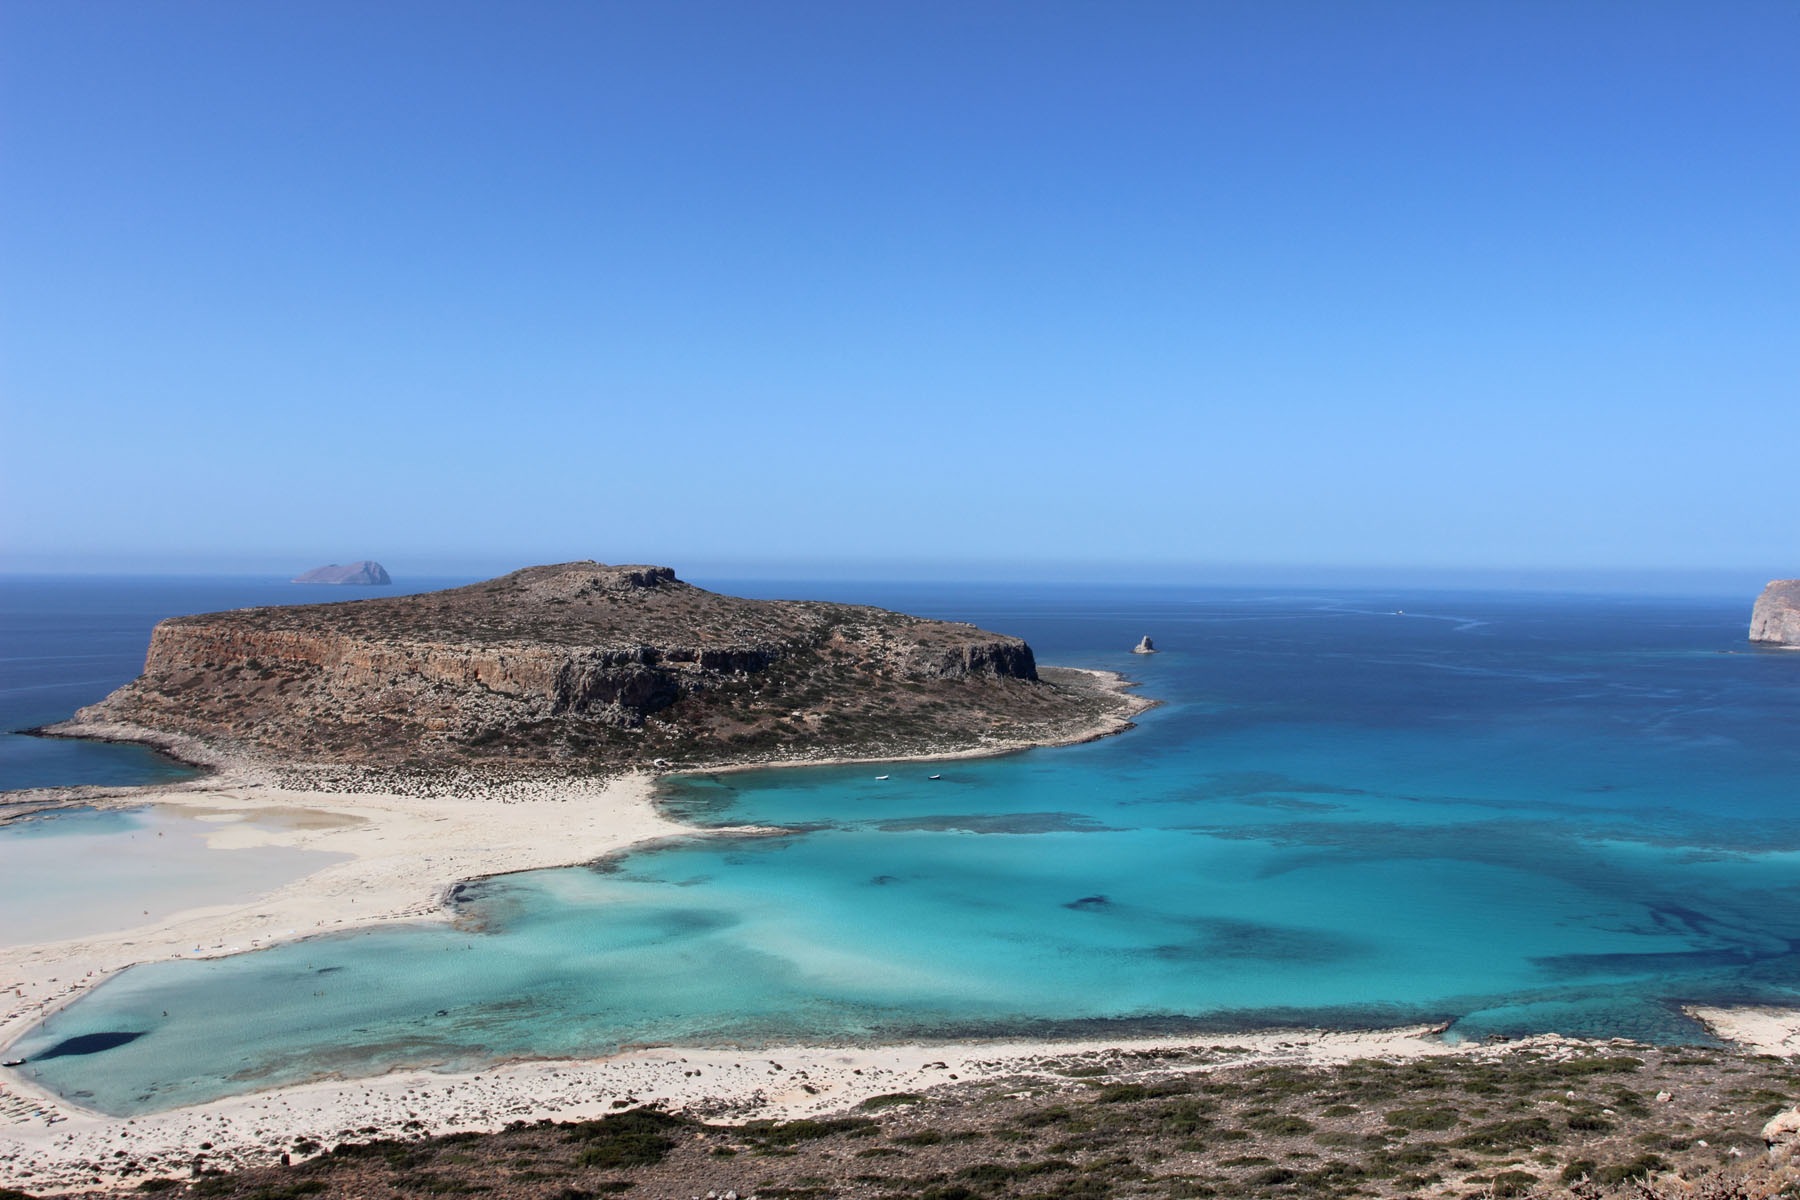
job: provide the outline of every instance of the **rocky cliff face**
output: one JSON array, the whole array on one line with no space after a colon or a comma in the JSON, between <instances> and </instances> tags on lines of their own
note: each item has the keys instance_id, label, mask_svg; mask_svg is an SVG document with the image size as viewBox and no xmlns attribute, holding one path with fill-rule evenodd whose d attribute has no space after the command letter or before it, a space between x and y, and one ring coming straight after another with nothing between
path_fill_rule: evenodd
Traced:
<instances>
[{"instance_id":1,"label":"rocky cliff face","mask_svg":"<svg viewBox=\"0 0 1800 1200\"><path fill-rule=\"evenodd\" d=\"M364 560L346 565L333 564L310 569L290 582L306 584L357 585L388 586L393 582L382 564L369 560Z\"/></svg>"},{"instance_id":2,"label":"rocky cliff face","mask_svg":"<svg viewBox=\"0 0 1800 1200\"><path fill-rule=\"evenodd\" d=\"M758 753L875 753L897 737L932 738L959 746L1093 713L1068 685L1040 680L1031 647L1016 638L861 606L732 598L691 587L665 567L573 563L527 569L466 588L336 604L251 609L171 619L155 627L142 677L77 715L77 722L121 724L190 736L243 754L295 761L472 761L485 759L720 760Z\"/></svg>"},{"instance_id":3,"label":"rocky cliff face","mask_svg":"<svg viewBox=\"0 0 1800 1200\"><path fill-rule=\"evenodd\" d=\"M1750 641L1770 644L1800 647L1800 579L1771 581L1754 604L1749 635Z\"/></svg>"}]
</instances>

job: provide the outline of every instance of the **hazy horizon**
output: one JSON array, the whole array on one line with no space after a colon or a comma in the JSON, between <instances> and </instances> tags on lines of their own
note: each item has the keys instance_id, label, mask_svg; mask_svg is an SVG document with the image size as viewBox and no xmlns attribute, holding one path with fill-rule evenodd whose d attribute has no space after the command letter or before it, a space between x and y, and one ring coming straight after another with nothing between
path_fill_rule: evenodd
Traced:
<instances>
[{"instance_id":1,"label":"hazy horizon","mask_svg":"<svg viewBox=\"0 0 1800 1200\"><path fill-rule=\"evenodd\" d=\"M1683 569L1650 567L1597 569L1524 567L1452 568L1400 564L1182 563L911 562L678 559L665 556L600 558L592 554L526 560L374 558L390 572L397 587L485 579L539 563L590 558L615 564L646 563L673 567L682 579L700 586L807 584L980 585L1139 589L1172 588L1568 592L1742 597L1746 606L1774 575L1748 568ZM313 566L359 561L355 556L296 565L259 557L176 566L97 560L71 565L0 560L0 579L232 579L285 581ZM329 586L318 587L320 600L353 598ZM355 588L356 597L382 590Z\"/></svg>"}]
</instances>

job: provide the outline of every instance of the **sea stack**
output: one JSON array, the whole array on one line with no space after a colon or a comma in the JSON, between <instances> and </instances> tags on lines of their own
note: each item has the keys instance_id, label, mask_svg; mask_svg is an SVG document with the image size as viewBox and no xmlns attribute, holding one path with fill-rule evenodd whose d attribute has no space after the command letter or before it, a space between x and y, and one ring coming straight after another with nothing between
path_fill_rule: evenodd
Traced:
<instances>
[{"instance_id":1,"label":"sea stack","mask_svg":"<svg viewBox=\"0 0 1800 1200\"><path fill-rule=\"evenodd\" d=\"M362 560L346 565L332 564L311 569L294 578L291 582L303 584L383 586L392 585L391 577L382 565L371 560Z\"/></svg>"},{"instance_id":2,"label":"sea stack","mask_svg":"<svg viewBox=\"0 0 1800 1200\"><path fill-rule=\"evenodd\" d=\"M1749 638L1753 642L1781 646L1800 647L1800 579L1771 581L1758 598L1753 609Z\"/></svg>"},{"instance_id":3,"label":"sea stack","mask_svg":"<svg viewBox=\"0 0 1800 1200\"><path fill-rule=\"evenodd\" d=\"M1158 652L1154 647L1150 636L1145 635L1140 642L1133 648L1132 652L1136 654L1153 654Z\"/></svg>"}]
</instances>

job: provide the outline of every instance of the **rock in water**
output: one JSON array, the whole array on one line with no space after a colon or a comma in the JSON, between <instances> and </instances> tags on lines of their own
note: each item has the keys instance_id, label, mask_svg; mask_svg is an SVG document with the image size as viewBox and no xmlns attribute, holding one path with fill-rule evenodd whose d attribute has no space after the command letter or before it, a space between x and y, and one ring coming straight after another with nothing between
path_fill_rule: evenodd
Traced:
<instances>
[{"instance_id":1,"label":"rock in water","mask_svg":"<svg viewBox=\"0 0 1800 1200\"><path fill-rule=\"evenodd\" d=\"M364 560L345 565L332 564L311 569L294 578L291 582L303 584L320 584L382 586L391 585L392 579L382 565L371 560Z\"/></svg>"},{"instance_id":2,"label":"rock in water","mask_svg":"<svg viewBox=\"0 0 1800 1200\"><path fill-rule=\"evenodd\" d=\"M1749 636L1750 641L1785 646L1800 646L1800 579L1771 581L1756 602L1753 611Z\"/></svg>"},{"instance_id":3,"label":"rock in water","mask_svg":"<svg viewBox=\"0 0 1800 1200\"><path fill-rule=\"evenodd\" d=\"M1147 635L1133 648L1132 652L1138 654L1153 654L1159 652L1154 648L1151 637Z\"/></svg>"}]
</instances>

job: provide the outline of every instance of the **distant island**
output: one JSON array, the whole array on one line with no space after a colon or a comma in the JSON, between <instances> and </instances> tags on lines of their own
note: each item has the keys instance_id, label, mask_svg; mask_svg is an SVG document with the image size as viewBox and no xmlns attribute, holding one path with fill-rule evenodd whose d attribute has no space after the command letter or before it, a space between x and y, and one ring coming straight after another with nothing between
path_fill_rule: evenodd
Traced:
<instances>
[{"instance_id":1,"label":"distant island","mask_svg":"<svg viewBox=\"0 0 1800 1200\"><path fill-rule=\"evenodd\" d=\"M1783 646L1800 647L1800 579L1770 581L1756 602L1753 609L1749 638L1753 642Z\"/></svg>"},{"instance_id":2,"label":"distant island","mask_svg":"<svg viewBox=\"0 0 1800 1200\"><path fill-rule=\"evenodd\" d=\"M486 582L430 593L327 604L246 609L165 620L154 629L143 675L50 732L165 744L197 743L205 758L285 764L441 769L476 765L603 769L643 765L693 766L976 753L1080 740L1122 729L1146 703L1124 693L1117 675L1039 666L1025 641L967 625L836 603L741 599L690 586L667 567L574 562L527 568Z\"/></svg>"},{"instance_id":3,"label":"distant island","mask_svg":"<svg viewBox=\"0 0 1800 1200\"><path fill-rule=\"evenodd\" d=\"M294 578L291 583L306 584L385 586L392 584L391 577L380 563L368 559L345 565L332 564L311 569Z\"/></svg>"}]
</instances>

